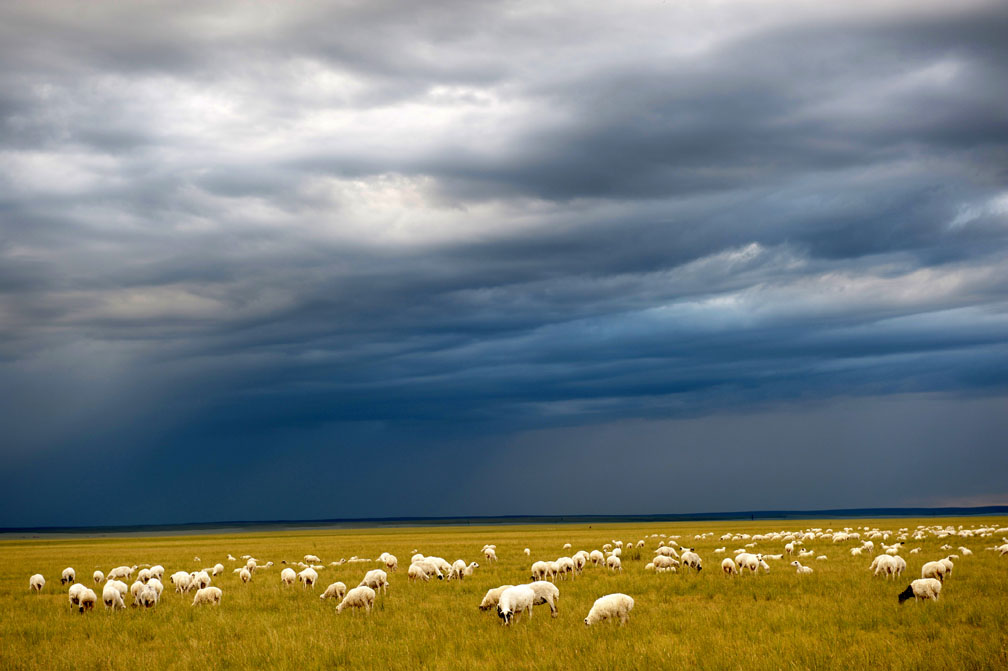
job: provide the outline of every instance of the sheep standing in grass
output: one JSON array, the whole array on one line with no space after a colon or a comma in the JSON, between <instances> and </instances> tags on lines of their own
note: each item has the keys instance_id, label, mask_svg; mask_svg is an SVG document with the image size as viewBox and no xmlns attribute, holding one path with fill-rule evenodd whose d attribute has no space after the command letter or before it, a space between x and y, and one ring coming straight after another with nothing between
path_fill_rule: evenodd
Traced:
<instances>
[{"instance_id":1,"label":"sheep standing in grass","mask_svg":"<svg viewBox=\"0 0 1008 671\"><path fill-rule=\"evenodd\" d=\"M63 570L61 576L61 585L75 582L75 571L72 567L68 567Z\"/></svg>"},{"instance_id":2,"label":"sheep standing in grass","mask_svg":"<svg viewBox=\"0 0 1008 671\"><path fill-rule=\"evenodd\" d=\"M309 567L304 569L298 574L298 578L303 584L303 588L311 587L313 590L318 578L318 573L313 569Z\"/></svg>"},{"instance_id":3,"label":"sheep standing in grass","mask_svg":"<svg viewBox=\"0 0 1008 671\"><path fill-rule=\"evenodd\" d=\"M622 572L622 565L620 557L615 555L610 555L606 560L606 565L609 570Z\"/></svg>"},{"instance_id":4,"label":"sheep standing in grass","mask_svg":"<svg viewBox=\"0 0 1008 671\"><path fill-rule=\"evenodd\" d=\"M225 567L222 565L224 564L216 563L212 570L212 578L224 573Z\"/></svg>"},{"instance_id":5,"label":"sheep standing in grass","mask_svg":"<svg viewBox=\"0 0 1008 671\"><path fill-rule=\"evenodd\" d=\"M93 574L93 580L96 585L102 584L105 580L105 577L102 571L96 570Z\"/></svg>"},{"instance_id":6,"label":"sheep standing in grass","mask_svg":"<svg viewBox=\"0 0 1008 671\"><path fill-rule=\"evenodd\" d=\"M558 617L557 603L559 599L559 589L553 584L547 581L537 581L527 585L532 589L535 594L535 599L532 605L546 604L550 606L552 617Z\"/></svg>"},{"instance_id":7,"label":"sheep standing in grass","mask_svg":"<svg viewBox=\"0 0 1008 671\"><path fill-rule=\"evenodd\" d=\"M31 590L36 592L40 592L44 587L46 581L41 574L35 574L30 577L29 584Z\"/></svg>"},{"instance_id":8,"label":"sheep standing in grass","mask_svg":"<svg viewBox=\"0 0 1008 671\"><path fill-rule=\"evenodd\" d=\"M141 590L137 598L137 604L147 608L156 606L158 601L159 596L156 590L147 583Z\"/></svg>"},{"instance_id":9,"label":"sheep standing in grass","mask_svg":"<svg viewBox=\"0 0 1008 671\"><path fill-rule=\"evenodd\" d=\"M93 610L97 602L97 596L95 592L89 588L85 588L80 594L79 599L79 612L83 613L88 610Z\"/></svg>"},{"instance_id":10,"label":"sheep standing in grass","mask_svg":"<svg viewBox=\"0 0 1008 671\"><path fill-rule=\"evenodd\" d=\"M602 551L598 550L592 550L589 554L589 560L594 566L604 565L605 557Z\"/></svg>"},{"instance_id":11,"label":"sheep standing in grass","mask_svg":"<svg viewBox=\"0 0 1008 671\"><path fill-rule=\"evenodd\" d=\"M323 599L342 599L345 595L347 591L346 585L342 582L334 582L328 586L320 598Z\"/></svg>"},{"instance_id":12,"label":"sheep standing in grass","mask_svg":"<svg viewBox=\"0 0 1008 671\"><path fill-rule=\"evenodd\" d=\"M191 577L189 573L183 571L179 571L171 575L169 579L174 586L176 592L183 593L189 591L192 583Z\"/></svg>"},{"instance_id":13,"label":"sheep standing in grass","mask_svg":"<svg viewBox=\"0 0 1008 671\"><path fill-rule=\"evenodd\" d=\"M619 619L621 625L628 621L629 615L634 606L634 599L626 594L616 593L601 597L595 601L584 621L587 627L598 622L610 619Z\"/></svg>"},{"instance_id":14,"label":"sheep standing in grass","mask_svg":"<svg viewBox=\"0 0 1008 671\"><path fill-rule=\"evenodd\" d=\"M119 584L125 584L114 580L105 583L103 588L102 599L105 608L114 610L126 608L123 598L123 592L118 588Z\"/></svg>"},{"instance_id":15,"label":"sheep standing in grass","mask_svg":"<svg viewBox=\"0 0 1008 671\"><path fill-rule=\"evenodd\" d=\"M937 560L925 563L922 567L921 574L922 578L931 578L943 581L946 575L947 569L945 565Z\"/></svg>"},{"instance_id":16,"label":"sheep standing in grass","mask_svg":"<svg viewBox=\"0 0 1008 671\"><path fill-rule=\"evenodd\" d=\"M903 592L898 595L898 600L901 605L911 597L915 599L927 599L938 600L942 586L942 582L934 578L923 578L914 580Z\"/></svg>"},{"instance_id":17,"label":"sheep standing in grass","mask_svg":"<svg viewBox=\"0 0 1008 671\"><path fill-rule=\"evenodd\" d=\"M156 565L149 568L149 574L151 578L155 578L159 580L163 580L163 576L165 571L164 567L160 565Z\"/></svg>"},{"instance_id":18,"label":"sheep standing in grass","mask_svg":"<svg viewBox=\"0 0 1008 671\"><path fill-rule=\"evenodd\" d=\"M494 608L498 605L502 592L514 586L509 584L508 585L504 585L488 590L479 606L479 610L488 610Z\"/></svg>"},{"instance_id":19,"label":"sheep standing in grass","mask_svg":"<svg viewBox=\"0 0 1008 671\"><path fill-rule=\"evenodd\" d=\"M530 550L530 548L526 547L523 551L526 557L529 557L531 553Z\"/></svg>"},{"instance_id":20,"label":"sheep standing in grass","mask_svg":"<svg viewBox=\"0 0 1008 671\"><path fill-rule=\"evenodd\" d=\"M722 560L721 566L723 573L728 576L738 575L738 569L734 561L731 558L727 557Z\"/></svg>"},{"instance_id":21,"label":"sheep standing in grass","mask_svg":"<svg viewBox=\"0 0 1008 671\"><path fill-rule=\"evenodd\" d=\"M430 576L421 564L411 564L407 572L407 576L410 581L421 581L426 582L430 580Z\"/></svg>"},{"instance_id":22,"label":"sheep standing in grass","mask_svg":"<svg viewBox=\"0 0 1008 671\"><path fill-rule=\"evenodd\" d=\"M385 565L387 569L392 572L396 572L398 567L398 561L396 556L386 553L384 560Z\"/></svg>"},{"instance_id":23,"label":"sheep standing in grass","mask_svg":"<svg viewBox=\"0 0 1008 671\"><path fill-rule=\"evenodd\" d=\"M72 607L75 607L79 605L79 598L85 587L82 583L73 583L68 591L68 600Z\"/></svg>"},{"instance_id":24,"label":"sheep standing in grass","mask_svg":"<svg viewBox=\"0 0 1008 671\"><path fill-rule=\"evenodd\" d=\"M484 554L485 558L488 563L496 562L498 559L496 553L495 548L491 547L484 548Z\"/></svg>"},{"instance_id":25,"label":"sheep standing in grass","mask_svg":"<svg viewBox=\"0 0 1008 671\"><path fill-rule=\"evenodd\" d=\"M695 569L699 573L702 569L702 561L699 555L694 552L692 548L688 548L683 551L680 558L683 567L687 567Z\"/></svg>"},{"instance_id":26,"label":"sheep standing in grass","mask_svg":"<svg viewBox=\"0 0 1008 671\"><path fill-rule=\"evenodd\" d=\"M220 588L213 586L209 586L196 591L191 607L200 604L207 604L220 605L222 596L222 591Z\"/></svg>"},{"instance_id":27,"label":"sheep standing in grass","mask_svg":"<svg viewBox=\"0 0 1008 671\"><path fill-rule=\"evenodd\" d=\"M376 591L380 590L383 595L387 593L388 581L386 572L380 569L375 569L367 572L360 585L369 587Z\"/></svg>"},{"instance_id":28,"label":"sheep standing in grass","mask_svg":"<svg viewBox=\"0 0 1008 671\"><path fill-rule=\"evenodd\" d=\"M347 592L343 599L338 605L336 609L337 614L345 609L350 608L364 609L366 613L370 613L374 603L376 595L375 591L371 588L365 585L360 585Z\"/></svg>"},{"instance_id":29,"label":"sheep standing in grass","mask_svg":"<svg viewBox=\"0 0 1008 671\"><path fill-rule=\"evenodd\" d=\"M498 616L504 625L512 624L516 615L520 616L521 612L527 612L530 619L532 615L532 608L537 596L534 591L529 585L519 585L504 590L500 596L497 608Z\"/></svg>"},{"instance_id":30,"label":"sheep standing in grass","mask_svg":"<svg viewBox=\"0 0 1008 671\"><path fill-rule=\"evenodd\" d=\"M284 584L289 586L294 584L297 580L297 575L293 569L289 568L284 568L280 574L281 582Z\"/></svg>"},{"instance_id":31,"label":"sheep standing in grass","mask_svg":"<svg viewBox=\"0 0 1008 671\"><path fill-rule=\"evenodd\" d=\"M252 573L246 568L241 568L238 573L239 577L243 583L247 583L251 581L252 577Z\"/></svg>"}]
</instances>

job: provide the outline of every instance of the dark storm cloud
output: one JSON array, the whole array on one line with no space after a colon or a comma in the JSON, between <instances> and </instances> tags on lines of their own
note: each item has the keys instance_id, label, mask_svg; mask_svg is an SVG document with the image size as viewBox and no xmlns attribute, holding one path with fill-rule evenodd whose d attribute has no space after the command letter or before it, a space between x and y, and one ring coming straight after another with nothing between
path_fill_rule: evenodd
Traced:
<instances>
[{"instance_id":1,"label":"dark storm cloud","mask_svg":"<svg viewBox=\"0 0 1008 671\"><path fill-rule=\"evenodd\" d=\"M107 463L165 468L163 490L133 492L153 505L174 488L196 489L218 476L258 490L273 469L287 474L251 516L270 517L298 486L289 460L300 454L333 469L366 468L372 452L408 462L423 453L445 468L422 471L433 480L464 480L508 453L510 436L544 430L566 444L597 425L629 442L670 418L693 418L697 442L728 440L713 428L724 414L748 407L783 425L831 427L831 416L871 415L866 399L903 399L902 422L946 404L958 420L989 415L1008 391L1008 102L1000 91L1008 77L1008 11L1000 4L873 4L826 8L774 3L711 7L641 3L626 7L366 3L301 6L49 4L0 9L0 385L16 391L0 410L6 434L0 457L10 473L44 462L91 478ZM377 487L401 503L433 491L409 481L409 469L380 469L360 487ZM16 523L33 495L10 484L3 523ZM669 457L649 438L633 460L642 470ZM321 515L365 514L350 495ZM966 472L934 498L970 495ZM540 451L543 463L566 464L571 446ZM117 499L111 496L77 521L101 520ZM836 488L820 504L855 500ZM200 458L206 474L173 466ZM903 459L911 458L910 441L896 441ZM654 512L661 498L632 504Z\"/></svg>"}]
</instances>

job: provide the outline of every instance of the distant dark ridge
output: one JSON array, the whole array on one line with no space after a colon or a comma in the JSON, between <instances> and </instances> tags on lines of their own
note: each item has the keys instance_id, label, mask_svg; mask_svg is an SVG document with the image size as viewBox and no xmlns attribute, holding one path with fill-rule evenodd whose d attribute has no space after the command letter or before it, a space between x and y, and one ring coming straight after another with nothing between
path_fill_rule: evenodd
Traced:
<instances>
[{"instance_id":1,"label":"distant dark ridge","mask_svg":"<svg viewBox=\"0 0 1008 671\"><path fill-rule=\"evenodd\" d=\"M618 515L578 515L439 517L356 518L340 519L248 521L223 521L176 524L126 525L64 527L0 527L0 534L68 534L77 535L159 533L200 533L247 530L435 526L563 524L585 524L639 522L766 520L957 517L996 515L1008 515L1008 505L977 507L905 508L871 508L812 510L747 511L668 514Z\"/></svg>"}]
</instances>

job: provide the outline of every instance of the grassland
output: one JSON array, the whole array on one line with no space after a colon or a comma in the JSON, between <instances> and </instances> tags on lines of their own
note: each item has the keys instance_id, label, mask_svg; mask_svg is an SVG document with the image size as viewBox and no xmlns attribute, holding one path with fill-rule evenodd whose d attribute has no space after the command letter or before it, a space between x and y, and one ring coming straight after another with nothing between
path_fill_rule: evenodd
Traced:
<instances>
[{"instance_id":1,"label":"grassland","mask_svg":"<svg viewBox=\"0 0 1008 671\"><path fill-rule=\"evenodd\" d=\"M851 557L848 543L834 545L826 540L806 545L830 558L826 561L808 561L816 574L800 578L786 562L772 562L771 573L728 580L719 572L723 532L756 533L784 529L876 526L892 530L929 523L1008 526L1002 517L933 520L857 520L468 527L311 531L91 539L0 540L0 668L27 669L343 669L570 669L633 668L694 669L1007 669L1008 659L1008 558L983 550L1001 539L926 539L919 554L905 554L909 570L895 583L868 575L869 556ZM649 537L643 552L625 554L622 575L591 567L575 581L560 581L560 616L552 620L545 606L510 628L500 626L496 615L476 609L487 588L528 581L530 560L558 558L566 541L589 551L613 539L634 540ZM372 564L349 564L320 571L320 588L312 592L279 584L280 561L314 553L326 562L353 555L375 557L385 550L399 556L400 568L372 614L335 613L335 603L317 598L324 586L339 579L352 587ZM157 609L106 613L101 606L84 616L71 609L58 575L65 566L74 566L81 581L93 587L90 573L122 564L164 564L166 591ZM897 604L896 594L919 574L922 562L947 555L940 544L971 547L975 556L960 559L938 602ZM425 554L480 561L476 576L463 582L411 584L404 574L414 548ZM643 569L658 542L650 533L678 535L683 545L694 545L706 564L702 573L656 575ZM189 607L193 596L173 594L167 575L223 562L228 570L214 582L225 591L221 607ZM587 629L582 621L595 598L618 590L634 596L637 604L626 627L602 624ZM245 586L230 570L238 565L225 559L228 553L277 562ZM500 561L489 567L478 555L484 543L496 543ZM38 571L48 580L41 595L28 592L28 577ZM783 546L760 544L755 551L780 553ZM693 540L701 532L715 532L708 540ZM729 552L742 543L727 543Z\"/></svg>"}]
</instances>

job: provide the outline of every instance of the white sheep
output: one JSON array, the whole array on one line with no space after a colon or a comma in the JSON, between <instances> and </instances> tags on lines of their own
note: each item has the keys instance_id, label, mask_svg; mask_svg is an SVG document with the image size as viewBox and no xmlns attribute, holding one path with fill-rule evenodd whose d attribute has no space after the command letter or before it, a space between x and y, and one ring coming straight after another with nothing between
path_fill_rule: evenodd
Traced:
<instances>
[{"instance_id":1,"label":"white sheep","mask_svg":"<svg viewBox=\"0 0 1008 671\"><path fill-rule=\"evenodd\" d=\"M797 560L791 562L791 565L796 567L797 574L802 575L809 575L813 573L813 568L803 565Z\"/></svg>"},{"instance_id":2,"label":"white sheep","mask_svg":"<svg viewBox=\"0 0 1008 671\"><path fill-rule=\"evenodd\" d=\"M174 586L176 592L183 593L189 591L192 583L191 577L189 573L182 571L178 571L170 576L169 580Z\"/></svg>"},{"instance_id":3,"label":"white sheep","mask_svg":"<svg viewBox=\"0 0 1008 671\"><path fill-rule=\"evenodd\" d=\"M212 570L212 577L215 577L223 573L225 569L222 563L216 563Z\"/></svg>"},{"instance_id":4,"label":"white sheep","mask_svg":"<svg viewBox=\"0 0 1008 671\"><path fill-rule=\"evenodd\" d=\"M938 579L940 582L944 580L947 570L946 566L941 561L932 561L926 563L922 566L921 575L922 578L929 578Z\"/></svg>"},{"instance_id":5,"label":"white sheep","mask_svg":"<svg viewBox=\"0 0 1008 671\"><path fill-rule=\"evenodd\" d=\"M155 578L162 582L165 570L163 566L159 565L157 565L150 567L149 572L150 578Z\"/></svg>"},{"instance_id":6,"label":"white sheep","mask_svg":"<svg viewBox=\"0 0 1008 671\"><path fill-rule=\"evenodd\" d=\"M426 577L426 579L436 576L439 580L443 580L445 576L440 567L438 562L433 561L433 558L425 558L412 564L411 564L409 576L411 574L415 575L416 571L422 572ZM417 567L415 572L413 567Z\"/></svg>"},{"instance_id":7,"label":"white sheep","mask_svg":"<svg viewBox=\"0 0 1008 671\"><path fill-rule=\"evenodd\" d=\"M387 593L388 583L387 575L385 571L380 569L374 569L366 573L364 578L359 585L370 587L376 591L380 589L383 595Z\"/></svg>"},{"instance_id":8,"label":"white sheep","mask_svg":"<svg viewBox=\"0 0 1008 671\"><path fill-rule=\"evenodd\" d=\"M207 604L220 605L222 595L222 591L220 588L213 586L209 586L196 591L191 607L200 604Z\"/></svg>"},{"instance_id":9,"label":"white sheep","mask_svg":"<svg viewBox=\"0 0 1008 671\"><path fill-rule=\"evenodd\" d=\"M151 577L149 568L141 568L137 575L137 580L142 583L146 584Z\"/></svg>"},{"instance_id":10,"label":"white sheep","mask_svg":"<svg viewBox=\"0 0 1008 671\"><path fill-rule=\"evenodd\" d=\"M293 569L288 567L283 569L280 574L281 582L284 584L289 586L294 584L297 580L297 575Z\"/></svg>"},{"instance_id":11,"label":"white sheep","mask_svg":"<svg viewBox=\"0 0 1008 671\"><path fill-rule=\"evenodd\" d=\"M532 589L535 594L535 599L532 605L546 604L550 606L552 617L558 617L557 603L559 599L559 589L552 583L545 581L536 581L527 585Z\"/></svg>"},{"instance_id":12,"label":"white sheep","mask_svg":"<svg viewBox=\"0 0 1008 671\"><path fill-rule=\"evenodd\" d=\"M320 597L322 599L342 599L345 595L347 591L346 585L342 582L334 582L328 586Z\"/></svg>"},{"instance_id":13,"label":"white sheep","mask_svg":"<svg viewBox=\"0 0 1008 671\"><path fill-rule=\"evenodd\" d=\"M622 565L620 557L614 555L610 555L606 560L606 565L609 570L622 572Z\"/></svg>"},{"instance_id":14,"label":"white sheep","mask_svg":"<svg viewBox=\"0 0 1008 671\"><path fill-rule=\"evenodd\" d=\"M311 587L313 590L319 574L312 568L309 567L304 569L298 574L298 578L302 583L304 588Z\"/></svg>"},{"instance_id":15,"label":"white sheep","mask_svg":"<svg viewBox=\"0 0 1008 671\"><path fill-rule=\"evenodd\" d=\"M79 598L86 586L81 583L73 583L68 591L68 600L72 607L77 607L79 604Z\"/></svg>"},{"instance_id":16,"label":"white sheep","mask_svg":"<svg viewBox=\"0 0 1008 671\"><path fill-rule=\"evenodd\" d=\"M130 567L128 566L118 566L109 571L107 575L107 579L126 579L130 578L137 567L135 566Z\"/></svg>"},{"instance_id":17,"label":"white sheep","mask_svg":"<svg viewBox=\"0 0 1008 671\"><path fill-rule=\"evenodd\" d=\"M680 558L683 567L687 567L695 569L699 573L702 569L702 561L699 555L691 548L684 548Z\"/></svg>"},{"instance_id":18,"label":"white sheep","mask_svg":"<svg viewBox=\"0 0 1008 671\"><path fill-rule=\"evenodd\" d=\"M75 582L75 578L76 576L75 571L72 567L68 567L63 570L61 576L61 585Z\"/></svg>"},{"instance_id":19,"label":"white sheep","mask_svg":"<svg viewBox=\"0 0 1008 671\"><path fill-rule=\"evenodd\" d=\"M733 559L727 557L722 560L721 566L723 573L728 576L738 575L738 569Z\"/></svg>"},{"instance_id":20,"label":"white sheep","mask_svg":"<svg viewBox=\"0 0 1008 671\"><path fill-rule=\"evenodd\" d=\"M41 574L35 574L30 577L29 584L31 590L36 592L40 592L44 587L46 581Z\"/></svg>"},{"instance_id":21,"label":"white sheep","mask_svg":"<svg viewBox=\"0 0 1008 671\"><path fill-rule=\"evenodd\" d=\"M113 610L126 608L123 598L123 592L119 589L119 585L125 586L125 583L113 580L105 583L103 588L102 599L104 605L106 609L110 608Z\"/></svg>"},{"instance_id":22,"label":"white sheep","mask_svg":"<svg viewBox=\"0 0 1008 671\"><path fill-rule=\"evenodd\" d=\"M556 560L558 575L563 579L569 575L573 577L575 570L575 565L574 560L570 557L561 557Z\"/></svg>"},{"instance_id":23,"label":"white sheep","mask_svg":"<svg viewBox=\"0 0 1008 671\"><path fill-rule=\"evenodd\" d=\"M246 568L240 568L238 575L240 579L243 583L249 583L252 579L252 573Z\"/></svg>"},{"instance_id":24,"label":"white sheep","mask_svg":"<svg viewBox=\"0 0 1008 671\"><path fill-rule=\"evenodd\" d=\"M895 577L898 566L898 562L891 555L885 554L875 556L868 570L874 570L873 576L878 576L880 573L886 577Z\"/></svg>"},{"instance_id":25,"label":"white sheep","mask_svg":"<svg viewBox=\"0 0 1008 671\"><path fill-rule=\"evenodd\" d=\"M103 572L99 570L93 571L93 580L96 585L102 584L105 580L105 576Z\"/></svg>"},{"instance_id":26,"label":"white sheep","mask_svg":"<svg viewBox=\"0 0 1008 671\"><path fill-rule=\"evenodd\" d=\"M411 564L407 572L408 581L421 581L426 582L430 580L430 575L421 564Z\"/></svg>"},{"instance_id":27,"label":"white sheep","mask_svg":"<svg viewBox=\"0 0 1008 671\"><path fill-rule=\"evenodd\" d=\"M504 585L488 590L479 606L479 610L488 610L497 606L499 602L501 594L506 590L514 586L509 584L508 585Z\"/></svg>"},{"instance_id":28,"label":"white sheep","mask_svg":"<svg viewBox=\"0 0 1008 671\"><path fill-rule=\"evenodd\" d=\"M621 625L626 623L635 603L633 598L625 594L615 593L598 598L594 603L584 621L586 626L590 626L594 623L610 619L619 619Z\"/></svg>"},{"instance_id":29,"label":"white sheep","mask_svg":"<svg viewBox=\"0 0 1008 671\"><path fill-rule=\"evenodd\" d=\"M933 578L923 578L914 580L905 590L898 595L898 602L902 604L911 597L915 599L927 599L938 600L942 586L941 580Z\"/></svg>"},{"instance_id":30,"label":"white sheep","mask_svg":"<svg viewBox=\"0 0 1008 671\"><path fill-rule=\"evenodd\" d=\"M318 556L311 554L305 554L304 557L304 561L310 563L319 564L322 560Z\"/></svg>"},{"instance_id":31,"label":"white sheep","mask_svg":"<svg viewBox=\"0 0 1008 671\"><path fill-rule=\"evenodd\" d=\"M163 584L158 578L152 578L148 581L147 586L155 591L159 601L164 588Z\"/></svg>"},{"instance_id":32,"label":"white sheep","mask_svg":"<svg viewBox=\"0 0 1008 671\"><path fill-rule=\"evenodd\" d=\"M664 555L656 555L651 565L656 572L676 572L676 567L680 565L680 562L672 557Z\"/></svg>"},{"instance_id":33,"label":"white sheep","mask_svg":"<svg viewBox=\"0 0 1008 671\"><path fill-rule=\"evenodd\" d=\"M79 595L79 612L83 613L87 610L93 610L97 602L97 596L95 592L89 588L85 588Z\"/></svg>"},{"instance_id":34,"label":"white sheep","mask_svg":"<svg viewBox=\"0 0 1008 671\"><path fill-rule=\"evenodd\" d=\"M601 550L592 550L589 554L589 560L593 565L597 566L602 565L605 561L605 557Z\"/></svg>"},{"instance_id":35,"label":"white sheep","mask_svg":"<svg viewBox=\"0 0 1008 671\"><path fill-rule=\"evenodd\" d=\"M550 572L550 568L547 562L541 561L535 561L531 567L531 580L536 581L543 580L547 578Z\"/></svg>"},{"instance_id":36,"label":"white sheep","mask_svg":"<svg viewBox=\"0 0 1008 671\"><path fill-rule=\"evenodd\" d=\"M384 558L384 562L387 569L392 572L396 572L398 567L398 561L396 556L390 554L386 554Z\"/></svg>"},{"instance_id":37,"label":"white sheep","mask_svg":"<svg viewBox=\"0 0 1008 671\"><path fill-rule=\"evenodd\" d=\"M158 592L147 583L141 590L137 598L138 604L146 608L148 608L156 606L159 598Z\"/></svg>"},{"instance_id":38,"label":"white sheep","mask_svg":"<svg viewBox=\"0 0 1008 671\"><path fill-rule=\"evenodd\" d=\"M372 588L365 585L360 585L348 591L342 600L337 606L336 611L338 613L348 608L353 608L364 609L366 613L370 613L376 597L376 593Z\"/></svg>"},{"instance_id":39,"label":"white sheep","mask_svg":"<svg viewBox=\"0 0 1008 671\"><path fill-rule=\"evenodd\" d=\"M740 572L747 569L752 573L755 573L759 568L760 556L749 552L742 552L735 556L734 560L738 567Z\"/></svg>"},{"instance_id":40,"label":"white sheep","mask_svg":"<svg viewBox=\"0 0 1008 671\"><path fill-rule=\"evenodd\" d=\"M488 563L496 562L498 559L496 553L495 548L491 547L484 548L484 555Z\"/></svg>"},{"instance_id":41,"label":"white sheep","mask_svg":"<svg viewBox=\"0 0 1008 671\"><path fill-rule=\"evenodd\" d=\"M519 616L526 611L530 620L532 616L532 608L537 596L534 591L529 585L518 585L507 589L502 592L497 607L498 616L504 625L512 624L516 615Z\"/></svg>"},{"instance_id":42,"label":"white sheep","mask_svg":"<svg viewBox=\"0 0 1008 671\"><path fill-rule=\"evenodd\" d=\"M530 548L526 547L523 551L526 557L529 557L531 553Z\"/></svg>"}]
</instances>

